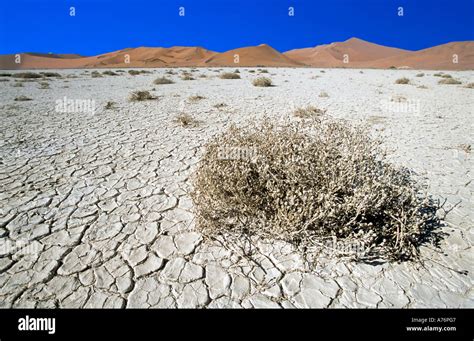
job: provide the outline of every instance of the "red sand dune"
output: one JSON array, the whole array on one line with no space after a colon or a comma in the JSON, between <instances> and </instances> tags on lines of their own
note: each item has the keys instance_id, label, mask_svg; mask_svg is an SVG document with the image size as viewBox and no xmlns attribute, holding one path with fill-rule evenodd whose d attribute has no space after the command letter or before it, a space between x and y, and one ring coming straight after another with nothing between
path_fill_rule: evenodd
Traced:
<instances>
[{"instance_id":1,"label":"red sand dune","mask_svg":"<svg viewBox=\"0 0 474 341\"><path fill-rule=\"evenodd\" d=\"M342 42L337 42L325 45L322 45L311 48L298 49L285 52L284 55L305 64L317 67L356 67L366 62L388 57L394 57L402 55L409 51L375 44L355 38ZM349 63L344 63L345 54Z\"/></svg>"},{"instance_id":2,"label":"red sand dune","mask_svg":"<svg viewBox=\"0 0 474 341\"><path fill-rule=\"evenodd\" d=\"M461 70L474 69L474 41L458 42L453 42L418 51L409 51L375 44L355 38L351 38L347 41L288 51L283 54L265 44L257 46L239 48L221 53L214 52L200 47L189 47L153 48L147 47L129 48L100 55L88 57L70 54L21 53L21 64L15 63L15 55L0 55L0 69L102 68L155 67L212 66L220 67L225 66L300 67L304 66L321 67L388 68L392 66L403 68ZM458 63L453 63L453 55L457 55ZM239 63L235 63L235 55L239 55ZM348 56L348 63L344 63L345 54Z\"/></svg>"},{"instance_id":3,"label":"red sand dune","mask_svg":"<svg viewBox=\"0 0 474 341\"><path fill-rule=\"evenodd\" d=\"M217 54L206 60L202 65L205 66L236 66L234 67L243 66L266 66L281 67L304 66L304 64L289 58L266 44L261 44L263 45L240 48ZM238 63L236 63L236 56L238 56Z\"/></svg>"}]
</instances>

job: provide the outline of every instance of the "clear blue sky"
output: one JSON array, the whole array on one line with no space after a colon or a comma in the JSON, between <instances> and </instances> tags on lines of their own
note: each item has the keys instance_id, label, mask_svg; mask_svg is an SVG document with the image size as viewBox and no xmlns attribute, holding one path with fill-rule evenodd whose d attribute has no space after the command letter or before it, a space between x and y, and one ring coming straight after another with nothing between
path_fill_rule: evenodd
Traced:
<instances>
[{"instance_id":1,"label":"clear blue sky","mask_svg":"<svg viewBox=\"0 0 474 341\"><path fill-rule=\"evenodd\" d=\"M474 40L474 0L269 0L69 0L0 0L0 54L26 52L78 53L84 55L93 55L129 47L150 46L201 46L219 52L239 47L267 43L280 51L345 40L353 36L384 45L416 50L452 41ZM185 17L180 17L177 11L180 6L185 7ZM70 5L76 7L76 14L73 18L69 14ZM401 5L404 9L404 16L399 17L396 10ZM290 5L295 9L294 17L287 16Z\"/></svg>"}]
</instances>

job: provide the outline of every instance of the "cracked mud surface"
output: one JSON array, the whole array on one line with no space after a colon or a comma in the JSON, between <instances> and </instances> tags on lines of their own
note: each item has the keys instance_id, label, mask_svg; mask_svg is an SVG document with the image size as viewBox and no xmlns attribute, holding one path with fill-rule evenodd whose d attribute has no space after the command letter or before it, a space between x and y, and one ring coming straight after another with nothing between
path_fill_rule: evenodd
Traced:
<instances>
[{"instance_id":1,"label":"cracked mud surface","mask_svg":"<svg viewBox=\"0 0 474 341\"><path fill-rule=\"evenodd\" d=\"M1 82L0 203L0 306L5 307L113 307L146 308L169 307L413 307L474 307L473 276L474 205L473 152L463 151L460 145L473 145L474 90L452 85L438 85L432 71L422 78L414 78L417 71L369 70L326 70L325 74L313 69L269 69L275 88L255 88L250 83L257 76L241 69L241 80L221 80L213 70L198 70L209 77L185 82L174 75L175 85L152 85L153 80L166 70L156 70L150 75L93 78L79 70L59 70L60 74L79 77L50 80L50 89L40 89L37 81L25 82L23 87L12 87L13 81ZM255 241L250 258L218 241L205 240L195 228L189 192L191 188L190 177L206 141L232 123L241 124L267 116L275 119L291 116L293 107L310 104L327 109L328 114L356 121L367 120L385 137L387 147L393 149L393 161L411 168L430 185L429 191L433 196L447 199L446 207L453 207L442 230L447 233L438 250L430 245L422 247L423 265L411 262L372 265L355 263L331 257L321 257L310 267L290 245L281 242ZM55 112L55 101L66 96L70 99L93 99L97 108L95 114ZM420 113L382 112L380 101L391 100L394 95L420 101ZM173 123L173 117L183 109L201 122L197 127L185 128ZM157 100L133 103L126 101L131 90L152 90ZM464 83L472 82L474 72L449 72ZM394 80L404 76L412 79L412 85L395 85ZM116 101L116 109L104 110L106 101ZM15 102L14 97L26 95L33 101ZM193 94L205 97L199 101L188 101ZM329 94L328 98L317 97L323 90ZM225 103L220 109L213 106Z\"/></svg>"}]
</instances>

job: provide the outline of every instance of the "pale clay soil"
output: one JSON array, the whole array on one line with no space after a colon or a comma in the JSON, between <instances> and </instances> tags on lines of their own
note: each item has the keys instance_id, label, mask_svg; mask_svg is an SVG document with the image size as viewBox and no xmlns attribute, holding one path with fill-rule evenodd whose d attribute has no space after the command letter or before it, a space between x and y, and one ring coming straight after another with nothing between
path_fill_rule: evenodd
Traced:
<instances>
[{"instance_id":1,"label":"pale clay soil","mask_svg":"<svg viewBox=\"0 0 474 341\"><path fill-rule=\"evenodd\" d=\"M64 77L50 80L50 89L41 89L37 80L25 82L23 87L13 87L13 79L0 83L1 138L0 143L0 306L5 307L141 307L245 307L474 307L473 275L474 207L474 151L464 151L459 145L474 145L474 90L463 87L474 80L474 72L448 72L463 85L438 85L433 71L424 71L425 77L415 77L416 70L370 70L328 69L323 73L318 69L267 68L275 87L257 88L250 83L257 76L240 67L241 80L223 80L211 69L203 68L194 73L196 80L183 82L178 75L165 75L177 83L168 85L154 85L152 80L164 74L165 69L153 69L151 74L92 77L82 70L58 70ZM289 244L273 241L255 241L250 256L245 256L238 248L205 239L196 231L189 192L192 188L190 177L209 138L234 123L241 125L260 120L266 115L272 119L289 118L295 107L311 104L327 110L328 115L353 121L368 121L376 132L384 136L385 146L391 150L391 160L414 170L421 181L427 182L433 197L447 199L446 208L454 207L448 215L440 249L427 245L421 248L423 264L414 262L370 264L357 263L331 256L321 256L309 265ZM55 101L65 96L69 99L95 99L95 114L55 112ZM398 96L419 102L419 112L399 112L383 109L381 103ZM174 116L183 110L200 121L197 127L184 128L174 122ZM159 99L142 102L128 102L129 93L134 90L150 90ZM395 80L406 76L412 81L409 85L394 84ZM116 109L104 110L106 101L117 101ZM191 95L202 95L205 99L195 102L187 100ZM32 101L13 101L20 95L31 97ZM318 97L321 91L327 92L328 98ZM222 108L213 108L218 103L228 104ZM79 78L64 78L73 73ZM209 78L197 78L203 72Z\"/></svg>"}]
</instances>

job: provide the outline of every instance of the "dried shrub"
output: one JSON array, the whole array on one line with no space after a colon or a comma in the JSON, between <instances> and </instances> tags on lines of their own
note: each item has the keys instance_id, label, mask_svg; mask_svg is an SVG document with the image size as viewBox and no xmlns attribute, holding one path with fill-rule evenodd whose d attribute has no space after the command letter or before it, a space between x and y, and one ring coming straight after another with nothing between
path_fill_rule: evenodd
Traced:
<instances>
[{"instance_id":1,"label":"dried shrub","mask_svg":"<svg viewBox=\"0 0 474 341\"><path fill-rule=\"evenodd\" d=\"M258 71L261 73L269 73L268 70L264 69Z\"/></svg>"},{"instance_id":2,"label":"dried shrub","mask_svg":"<svg viewBox=\"0 0 474 341\"><path fill-rule=\"evenodd\" d=\"M40 85L40 89L50 89L49 84L48 82L40 82L39 85Z\"/></svg>"},{"instance_id":3,"label":"dried shrub","mask_svg":"<svg viewBox=\"0 0 474 341\"><path fill-rule=\"evenodd\" d=\"M462 82L452 78L446 78L439 80L438 84L446 84L451 85L462 84Z\"/></svg>"},{"instance_id":4,"label":"dried shrub","mask_svg":"<svg viewBox=\"0 0 474 341\"><path fill-rule=\"evenodd\" d=\"M416 74L416 77L423 77L426 75L423 73L420 73Z\"/></svg>"},{"instance_id":5,"label":"dried shrub","mask_svg":"<svg viewBox=\"0 0 474 341\"><path fill-rule=\"evenodd\" d=\"M175 83L171 80L165 77L160 77L154 80L154 84L158 85L167 84L171 84Z\"/></svg>"},{"instance_id":6,"label":"dried shrub","mask_svg":"<svg viewBox=\"0 0 474 341\"><path fill-rule=\"evenodd\" d=\"M400 78L395 81L396 84L409 84L410 80L408 78L404 77L402 78Z\"/></svg>"},{"instance_id":7,"label":"dried shrub","mask_svg":"<svg viewBox=\"0 0 474 341\"><path fill-rule=\"evenodd\" d=\"M22 96L17 97L13 100L16 101L31 101L32 99L28 97L22 95Z\"/></svg>"},{"instance_id":8,"label":"dried shrub","mask_svg":"<svg viewBox=\"0 0 474 341\"><path fill-rule=\"evenodd\" d=\"M257 87L268 87L272 86L272 80L266 77L260 77L253 80L252 84Z\"/></svg>"},{"instance_id":9,"label":"dried shrub","mask_svg":"<svg viewBox=\"0 0 474 341\"><path fill-rule=\"evenodd\" d=\"M31 72L22 72L20 73L14 73L12 76L12 77L17 78L29 79L33 79L42 78L42 75L37 73Z\"/></svg>"},{"instance_id":10,"label":"dried shrub","mask_svg":"<svg viewBox=\"0 0 474 341\"><path fill-rule=\"evenodd\" d=\"M138 70L129 70L128 73L133 76L135 76L140 74L142 73Z\"/></svg>"},{"instance_id":11,"label":"dried shrub","mask_svg":"<svg viewBox=\"0 0 474 341\"><path fill-rule=\"evenodd\" d=\"M198 95L195 95L191 96L187 99L190 101L195 102L199 101L203 99L205 99L205 97Z\"/></svg>"},{"instance_id":12,"label":"dried shrub","mask_svg":"<svg viewBox=\"0 0 474 341\"><path fill-rule=\"evenodd\" d=\"M219 77L219 78L224 79L239 79L241 78L240 75L234 72L235 73L229 72L225 72L227 73L222 73Z\"/></svg>"},{"instance_id":13,"label":"dried shrub","mask_svg":"<svg viewBox=\"0 0 474 341\"><path fill-rule=\"evenodd\" d=\"M329 96L327 92L323 91L319 94L319 97L324 98L328 98Z\"/></svg>"},{"instance_id":14,"label":"dried shrub","mask_svg":"<svg viewBox=\"0 0 474 341\"><path fill-rule=\"evenodd\" d=\"M0 77L9 77L13 75L10 73L0 73Z\"/></svg>"},{"instance_id":15,"label":"dried shrub","mask_svg":"<svg viewBox=\"0 0 474 341\"><path fill-rule=\"evenodd\" d=\"M299 121L276 125L267 120L261 125L252 125L248 128L238 128L233 126L227 131L208 142L193 178L194 189L191 194L194 204L198 229L208 236L255 235L265 238L283 239L298 245L303 249L329 237L335 238L339 241L359 241L365 246L354 258L369 261L378 259L391 260L404 260L414 258L419 254L418 246L434 234L429 234L437 226L436 209L431 200L422 194L424 188L412 179L409 172L387 162L379 140L371 138L367 128L332 119L325 119L318 121Z\"/></svg>"},{"instance_id":16,"label":"dried shrub","mask_svg":"<svg viewBox=\"0 0 474 341\"><path fill-rule=\"evenodd\" d=\"M174 121L180 125L184 127L190 127L197 126L199 122L190 115L186 113L181 113L176 116Z\"/></svg>"},{"instance_id":17,"label":"dried shrub","mask_svg":"<svg viewBox=\"0 0 474 341\"><path fill-rule=\"evenodd\" d=\"M153 96L152 96L149 91L135 91L131 93L129 99L131 101L140 101L153 100L157 98Z\"/></svg>"},{"instance_id":18,"label":"dried shrub","mask_svg":"<svg viewBox=\"0 0 474 341\"><path fill-rule=\"evenodd\" d=\"M94 78L99 78L103 77L103 75L97 71L93 71L91 74L91 77Z\"/></svg>"},{"instance_id":19,"label":"dried shrub","mask_svg":"<svg viewBox=\"0 0 474 341\"><path fill-rule=\"evenodd\" d=\"M469 88L474 89L474 83L468 83L466 86L466 88Z\"/></svg>"},{"instance_id":20,"label":"dried shrub","mask_svg":"<svg viewBox=\"0 0 474 341\"><path fill-rule=\"evenodd\" d=\"M440 77L445 78L451 78L453 77L449 74L441 74Z\"/></svg>"},{"instance_id":21,"label":"dried shrub","mask_svg":"<svg viewBox=\"0 0 474 341\"><path fill-rule=\"evenodd\" d=\"M54 72L40 72L40 74L41 74L45 77L61 77L61 74ZM71 76L73 75L68 75Z\"/></svg>"},{"instance_id":22,"label":"dried shrub","mask_svg":"<svg viewBox=\"0 0 474 341\"><path fill-rule=\"evenodd\" d=\"M119 74L115 72L110 70L105 70L107 71L102 72L103 75L116 76L120 75Z\"/></svg>"},{"instance_id":23,"label":"dried shrub","mask_svg":"<svg viewBox=\"0 0 474 341\"><path fill-rule=\"evenodd\" d=\"M19 82L16 82L11 85L14 87L23 87L23 83Z\"/></svg>"},{"instance_id":24,"label":"dried shrub","mask_svg":"<svg viewBox=\"0 0 474 341\"><path fill-rule=\"evenodd\" d=\"M194 78L190 75L192 74L187 73L185 75L184 73L181 77L182 80L194 80Z\"/></svg>"},{"instance_id":25,"label":"dried shrub","mask_svg":"<svg viewBox=\"0 0 474 341\"><path fill-rule=\"evenodd\" d=\"M107 110L114 109L115 107L115 105L116 103L112 101L108 101L104 107Z\"/></svg>"},{"instance_id":26,"label":"dried shrub","mask_svg":"<svg viewBox=\"0 0 474 341\"><path fill-rule=\"evenodd\" d=\"M308 107L301 108L297 108L293 113L294 116L300 118L311 118L320 116L324 114L325 114L326 110L323 110L313 106L306 106Z\"/></svg>"}]
</instances>

